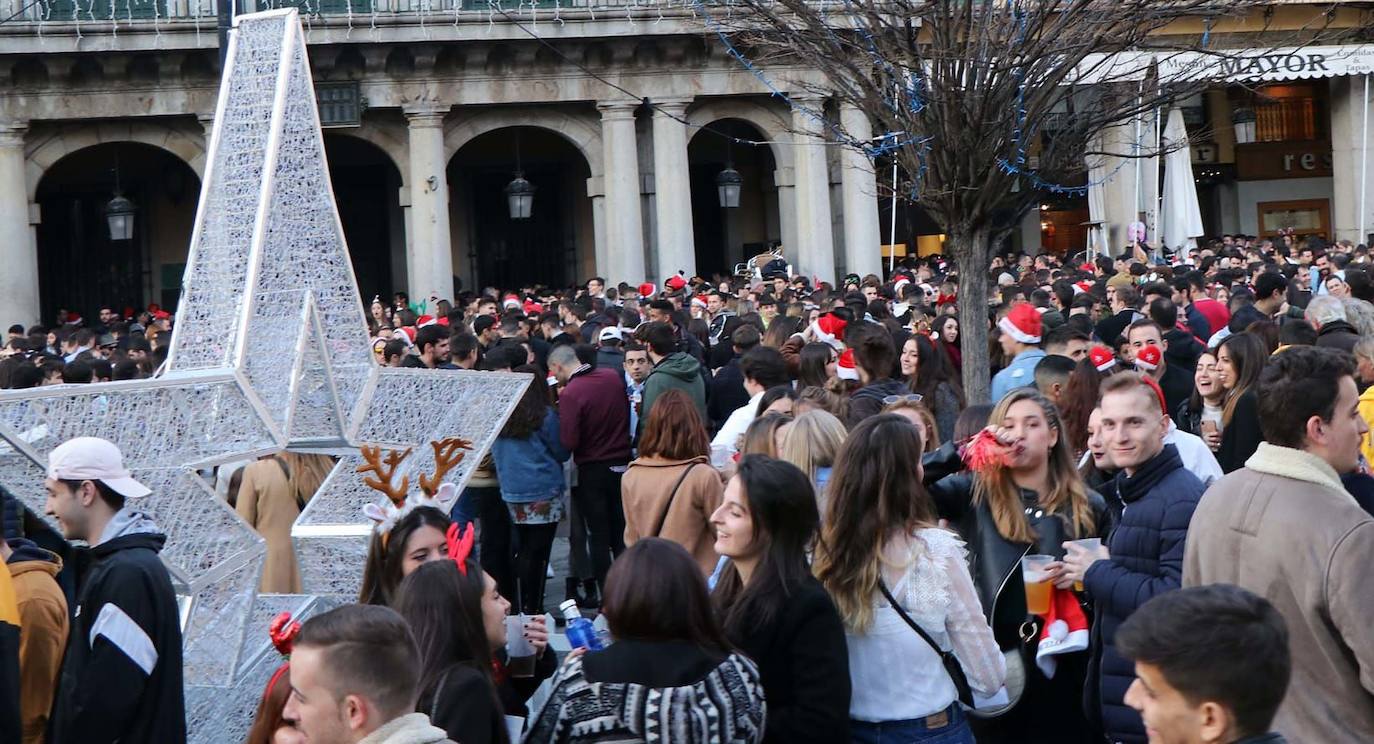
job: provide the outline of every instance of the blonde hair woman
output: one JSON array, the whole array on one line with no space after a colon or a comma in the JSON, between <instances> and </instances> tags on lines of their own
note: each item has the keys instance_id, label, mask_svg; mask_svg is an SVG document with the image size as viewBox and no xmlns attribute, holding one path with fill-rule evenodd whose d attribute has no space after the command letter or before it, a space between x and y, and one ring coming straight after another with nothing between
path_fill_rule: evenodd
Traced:
<instances>
[{"instance_id":1,"label":"blonde hair woman","mask_svg":"<svg viewBox=\"0 0 1374 744\"><path fill-rule=\"evenodd\" d=\"M267 542L267 554L259 591L270 593L300 593L303 589L290 534L291 527L333 466L333 460L327 456L285 451L254 462L244 468L234 508Z\"/></svg>"},{"instance_id":2,"label":"blonde hair woman","mask_svg":"<svg viewBox=\"0 0 1374 744\"><path fill-rule=\"evenodd\" d=\"M848 433L843 423L835 416L825 410L812 410L797 416L787 429L778 457L796 466L806 474L814 486L819 503L824 504L824 494L836 459Z\"/></svg>"},{"instance_id":3,"label":"blonde hair woman","mask_svg":"<svg viewBox=\"0 0 1374 744\"><path fill-rule=\"evenodd\" d=\"M888 396L896 399L889 402L885 401L884 413L894 413L909 419L921 429L923 445L923 454L935 451L941 446L940 432L934 415L926 406L921 396L917 394Z\"/></svg>"},{"instance_id":4,"label":"blonde hair woman","mask_svg":"<svg viewBox=\"0 0 1374 744\"><path fill-rule=\"evenodd\" d=\"M1088 665L1086 654L1063 654L1054 678L1045 677L1032 660L1040 633L1039 620L1028 614L1019 559L1028 553L1063 557L1063 541L1105 536L1109 523L1105 501L1085 485L1075 463L1056 407L1031 387L1011 390L994 408L983 436L992 435L990 458L978 472L965 471L948 476L930 485L939 515L960 531L969 546L974 583L1000 646L1025 666L1025 688L1011 691L1012 708L979 732L992 740L1025 741L1024 732L1045 732L1046 737L1034 741L1087 741L1092 735L1080 705Z\"/></svg>"}]
</instances>

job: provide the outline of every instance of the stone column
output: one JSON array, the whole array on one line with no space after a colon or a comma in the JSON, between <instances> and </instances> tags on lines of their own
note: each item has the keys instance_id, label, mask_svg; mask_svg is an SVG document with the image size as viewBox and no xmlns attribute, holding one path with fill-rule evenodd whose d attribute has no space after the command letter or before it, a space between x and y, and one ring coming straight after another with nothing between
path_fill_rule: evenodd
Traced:
<instances>
[{"instance_id":1,"label":"stone column","mask_svg":"<svg viewBox=\"0 0 1374 744\"><path fill-rule=\"evenodd\" d=\"M1332 116L1331 125L1333 165L1333 182L1332 226L1334 240L1349 240L1356 244L1365 243L1367 234L1374 231L1374 80L1369 80L1370 75L1330 78ZM1362 160L1364 164L1364 182L1361 186ZM1367 132L1365 126L1365 116L1370 117ZM1361 205L1361 194L1366 198Z\"/></svg>"},{"instance_id":2,"label":"stone column","mask_svg":"<svg viewBox=\"0 0 1374 744\"><path fill-rule=\"evenodd\" d=\"M453 279L449 209L449 192L446 176L447 160L444 147L444 119L451 106L439 104L404 105L402 110L408 120L410 207L410 233L407 249L408 289L412 302L427 301L432 294L442 299L453 299Z\"/></svg>"},{"instance_id":3,"label":"stone column","mask_svg":"<svg viewBox=\"0 0 1374 744\"><path fill-rule=\"evenodd\" d=\"M813 117L823 113L824 99L814 94L804 93L792 96L792 100L799 106L792 111L792 127L797 145L794 149L797 241L795 256L799 273L832 282L836 281L826 147L821 144L824 140L824 124Z\"/></svg>"},{"instance_id":4,"label":"stone column","mask_svg":"<svg viewBox=\"0 0 1374 744\"><path fill-rule=\"evenodd\" d=\"M0 266L4 267L0 272L0 321L5 327L17 323L27 326L40 321L39 280L36 239L26 185L24 139L28 126L22 123L0 123Z\"/></svg>"},{"instance_id":5,"label":"stone column","mask_svg":"<svg viewBox=\"0 0 1374 744\"><path fill-rule=\"evenodd\" d=\"M687 144L687 127L682 121L691 98L658 100L653 115L653 139L657 264L664 278L682 270L690 277L696 273L695 252Z\"/></svg>"},{"instance_id":6,"label":"stone column","mask_svg":"<svg viewBox=\"0 0 1374 744\"><path fill-rule=\"evenodd\" d=\"M594 176L587 180L587 197L591 199L593 227L594 249L594 272L602 272L609 264L606 224L604 177ZM576 280L580 282L585 278L578 276Z\"/></svg>"},{"instance_id":7,"label":"stone column","mask_svg":"<svg viewBox=\"0 0 1374 744\"><path fill-rule=\"evenodd\" d=\"M611 284L623 281L635 285L646 281L638 157L635 121L635 111L639 104L633 101L598 103L601 115L604 162L606 264L597 267Z\"/></svg>"},{"instance_id":8,"label":"stone column","mask_svg":"<svg viewBox=\"0 0 1374 744\"><path fill-rule=\"evenodd\" d=\"M844 148L841 157L843 231L846 271L863 276L872 273L882 277L881 238L875 174L873 161L865 154L852 148ZM872 137L871 124L866 114L856 106L846 103L840 106L841 127L852 140L865 141ZM910 246L911 255L915 255L915 246Z\"/></svg>"}]
</instances>

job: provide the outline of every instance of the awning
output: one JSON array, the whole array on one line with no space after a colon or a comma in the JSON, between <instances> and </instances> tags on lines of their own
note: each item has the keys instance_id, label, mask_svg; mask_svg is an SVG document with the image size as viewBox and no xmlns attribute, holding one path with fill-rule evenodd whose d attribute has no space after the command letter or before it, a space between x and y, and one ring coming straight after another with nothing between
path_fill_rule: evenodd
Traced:
<instances>
[{"instance_id":1,"label":"awning","mask_svg":"<svg viewBox=\"0 0 1374 744\"><path fill-rule=\"evenodd\" d=\"M1208 80L1232 82L1253 81L1279 81L1369 74L1374 73L1374 44L1362 44L1243 50L1219 50L1214 54L1199 52L1156 53L1161 83Z\"/></svg>"}]
</instances>

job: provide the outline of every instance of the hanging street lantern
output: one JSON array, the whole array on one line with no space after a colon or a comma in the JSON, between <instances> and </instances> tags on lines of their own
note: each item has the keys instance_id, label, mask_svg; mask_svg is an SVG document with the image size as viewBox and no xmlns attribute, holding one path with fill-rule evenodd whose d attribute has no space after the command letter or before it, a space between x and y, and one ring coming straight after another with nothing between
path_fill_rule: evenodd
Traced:
<instances>
[{"instance_id":1,"label":"hanging street lantern","mask_svg":"<svg viewBox=\"0 0 1374 744\"><path fill-rule=\"evenodd\" d=\"M127 241L132 239L136 207L131 201L117 191L105 208L105 213L108 223L110 241Z\"/></svg>"},{"instance_id":2,"label":"hanging street lantern","mask_svg":"<svg viewBox=\"0 0 1374 744\"><path fill-rule=\"evenodd\" d=\"M731 209L739 207L742 181L740 173L728 162L726 168L716 175L715 181L717 186L719 203L722 208Z\"/></svg>"},{"instance_id":3,"label":"hanging street lantern","mask_svg":"<svg viewBox=\"0 0 1374 744\"><path fill-rule=\"evenodd\" d=\"M536 189L534 185L524 177L522 172L516 171L513 180L505 187L504 191L507 197L510 219L515 220L525 220L531 218L534 194Z\"/></svg>"}]
</instances>

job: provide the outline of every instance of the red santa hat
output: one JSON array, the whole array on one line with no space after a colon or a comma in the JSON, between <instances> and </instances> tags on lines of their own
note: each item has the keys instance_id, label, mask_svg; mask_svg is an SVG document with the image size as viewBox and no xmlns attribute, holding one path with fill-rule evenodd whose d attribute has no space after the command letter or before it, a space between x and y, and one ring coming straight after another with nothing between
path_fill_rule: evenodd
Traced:
<instances>
[{"instance_id":1,"label":"red santa hat","mask_svg":"<svg viewBox=\"0 0 1374 744\"><path fill-rule=\"evenodd\" d=\"M1057 655L1085 651L1089 645L1089 623L1077 599L1071 591L1051 587L1051 600L1049 612L1043 616L1044 622L1036 655L1036 663L1047 678L1053 678L1057 665Z\"/></svg>"},{"instance_id":2,"label":"red santa hat","mask_svg":"<svg viewBox=\"0 0 1374 744\"><path fill-rule=\"evenodd\" d=\"M1098 372L1105 372L1116 365L1116 357L1108 348L1101 346L1094 346L1089 353L1089 358L1092 363Z\"/></svg>"},{"instance_id":3,"label":"red santa hat","mask_svg":"<svg viewBox=\"0 0 1374 744\"><path fill-rule=\"evenodd\" d=\"M857 381L860 379L857 370L852 349L846 349L839 357L837 365L837 374L840 379Z\"/></svg>"},{"instance_id":4,"label":"red santa hat","mask_svg":"<svg viewBox=\"0 0 1374 744\"><path fill-rule=\"evenodd\" d=\"M1042 320L1040 314L1033 305L1028 303L1015 306L998 324L999 329L1017 341L1024 344L1037 344L1041 342L1042 326Z\"/></svg>"},{"instance_id":5,"label":"red santa hat","mask_svg":"<svg viewBox=\"0 0 1374 744\"><path fill-rule=\"evenodd\" d=\"M1092 263L1084 263L1079 266L1080 270L1087 273L1094 274L1097 270L1097 266Z\"/></svg>"},{"instance_id":6,"label":"red santa hat","mask_svg":"<svg viewBox=\"0 0 1374 744\"><path fill-rule=\"evenodd\" d=\"M517 308L521 307L521 302L517 295L511 294L504 297L502 305L505 310Z\"/></svg>"},{"instance_id":7,"label":"red santa hat","mask_svg":"<svg viewBox=\"0 0 1374 744\"><path fill-rule=\"evenodd\" d=\"M838 350L843 348L842 336L847 324L843 319L831 313L827 313L820 316L816 321L812 323L810 328L816 340L827 344Z\"/></svg>"},{"instance_id":8,"label":"red santa hat","mask_svg":"<svg viewBox=\"0 0 1374 744\"><path fill-rule=\"evenodd\" d=\"M1150 345L1152 346L1146 346L1138 351L1135 356L1135 367L1139 370L1146 372L1152 372L1158 368L1162 359L1162 354L1159 347Z\"/></svg>"},{"instance_id":9,"label":"red santa hat","mask_svg":"<svg viewBox=\"0 0 1374 744\"><path fill-rule=\"evenodd\" d=\"M406 326L399 329L403 338L408 344L413 346L417 332L415 327L410 326ZM393 338L397 337L393 333Z\"/></svg>"},{"instance_id":10,"label":"red santa hat","mask_svg":"<svg viewBox=\"0 0 1374 744\"><path fill-rule=\"evenodd\" d=\"M416 320L416 327L424 327L435 324L435 318L430 315L421 315Z\"/></svg>"},{"instance_id":11,"label":"red santa hat","mask_svg":"<svg viewBox=\"0 0 1374 744\"><path fill-rule=\"evenodd\" d=\"M646 298L654 296L658 292L655 284L648 282L646 282L639 285L637 289L638 295Z\"/></svg>"},{"instance_id":12,"label":"red santa hat","mask_svg":"<svg viewBox=\"0 0 1374 744\"><path fill-rule=\"evenodd\" d=\"M675 292L681 290L687 286L687 279L680 273L672 276L665 280L665 287Z\"/></svg>"},{"instance_id":13,"label":"red santa hat","mask_svg":"<svg viewBox=\"0 0 1374 744\"><path fill-rule=\"evenodd\" d=\"M911 279L905 275L898 275L893 285L893 292L894 296L899 297L901 296L901 290L903 286L911 283Z\"/></svg>"},{"instance_id":14,"label":"red santa hat","mask_svg":"<svg viewBox=\"0 0 1374 744\"><path fill-rule=\"evenodd\" d=\"M707 307L706 295L696 295L692 297L691 306L700 307L704 309Z\"/></svg>"},{"instance_id":15,"label":"red santa hat","mask_svg":"<svg viewBox=\"0 0 1374 744\"><path fill-rule=\"evenodd\" d=\"M1073 290L1075 295L1091 291L1093 284L1091 281L1085 280L1072 284Z\"/></svg>"},{"instance_id":16,"label":"red santa hat","mask_svg":"<svg viewBox=\"0 0 1374 744\"><path fill-rule=\"evenodd\" d=\"M523 305L523 310L526 315L537 315L543 313L543 306L539 303L532 299L526 299Z\"/></svg>"}]
</instances>

